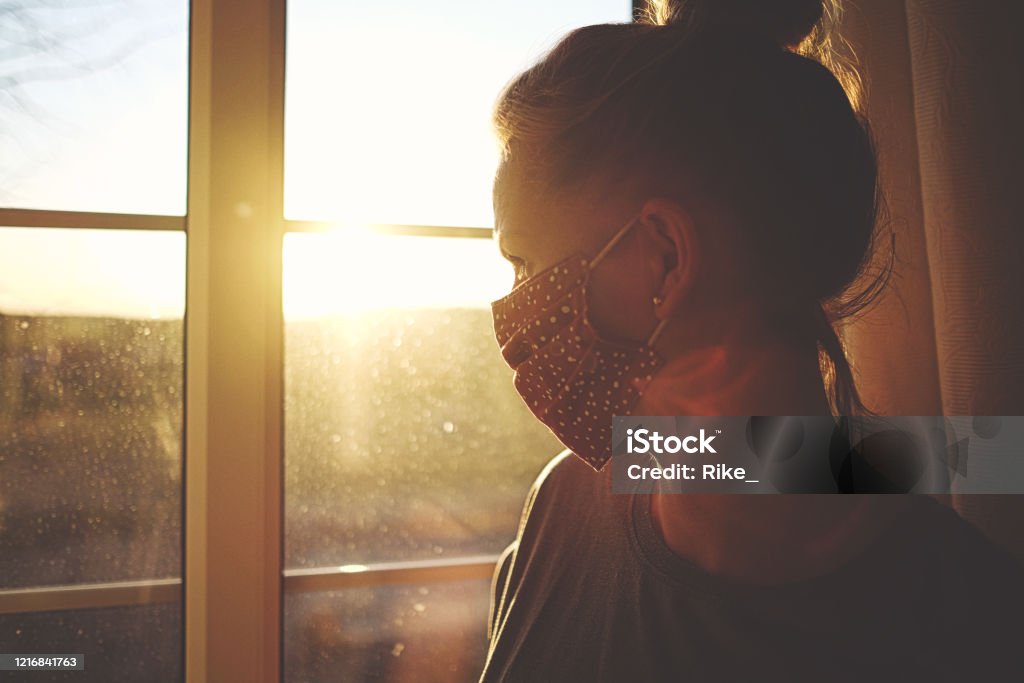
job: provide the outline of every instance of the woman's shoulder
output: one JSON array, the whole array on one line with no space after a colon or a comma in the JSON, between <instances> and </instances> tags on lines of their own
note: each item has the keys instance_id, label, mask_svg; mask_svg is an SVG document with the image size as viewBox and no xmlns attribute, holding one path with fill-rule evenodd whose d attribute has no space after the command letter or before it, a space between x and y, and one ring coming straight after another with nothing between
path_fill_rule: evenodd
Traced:
<instances>
[{"instance_id":1,"label":"woman's shoulder","mask_svg":"<svg viewBox=\"0 0 1024 683\"><path fill-rule=\"evenodd\" d=\"M914 544L951 559L964 559L986 557L1018 571L1024 570L1008 551L991 540L974 524L963 517L952 507L930 496L915 495L899 525L904 534L912 538Z\"/></svg>"},{"instance_id":2,"label":"woman's shoulder","mask_svg":"<svg viewBox=\"0 0 1024 683\"><path fill-rule=\"evenodd\" d=\"M608 488L607 477L610 471L610 464L599 473L569 450L564 450L547 462L531 485L524 510L524 516L533 509L555 505L563 515L575 504L589 505L595 503L600 493Z\"/></svg>"},{"instance_id":3,"label":"woman's shoulder","mask_svg":"<svg viewBox=\"0 0 1024 683\"><path fill-rule=\"evenodd\" d=\"M530 487L523 507L516 538L521 549L535 546L543 541L550 543L567 534L579 534L587 524L601 524L599 512L608 506L604 496L609 489L607 478L610 468L597 472L570 451L566 450L553 457L541 470Z\"/></svg>"},{"instance_id":4,"label":"woman's shoulder","mask_svg":"<svg viewBox=\"0 0 1024 683\"><path fill-rule=\"evenodd\" d=\"M919 500L907 529L915 535L914 545L925 562L917 576L931 589L931 599L941 606L939 619L949 634L961 654L968 662L967 669L976 673L975 680L1006 680L1007 671L1019 671L1024 660L1019 647L1024 631L1020 616L1024 610L1024 567L1007 549L993 541L976 526L951 507L925 496L918 496Z\"/></svg>"},{"instance_id":5,"label":"woman's shoulder","mask_svg":"<svg viewBox=\"0 0 1024 683\"><path fill-rule=\"evenodd\" d=\"M499 556L492 578L491 608L488 623L488 637L493 639L508 607L505 597L521 583L534 555L546 552L540 546L558 544L557 535L565 532L565 527L578 523L572 507L580 488L573 486L573 481L586 474L580 467L594 475L593 471L570 451L565 450L552 458L546 463L529 488L520 518L518 529L514 540ZM542 569L551 569L550 562L533 565Z\"/></svg>"},{"instance_id":6,"label":"woman's shoulder","mask_svg":"<svg viewBox=\"0 0 1024 683\"><path fill-rule=\"evenodd\" d=\"M566 480L578 477L582 470L589 468L567 448L549 460L541 470L531 486L531 491L549 490L565 485Z\"/></svg>"},{"instance_id":7,"label":"woman's shoulder","mask_svg":"<svg viewBox=\"0 0 1024 683\"><path fill-rule=\"evenodd\" d=\"M890 533L887 553L896 556L902 553L908 568L943 591L950 607L958 606L970 611L971 607L1013 601L1024 609L1024 567L1007 549L993 541L971 522L965 519L953 508L928 496L913 496L913 501L895 525L894 533Z\"/></svg>"},{"instance_id":8,"label":"woman's shoulder","mask_svg":"<svg viewBox=\"0 0 1024 683\"><path fill-rule=\"evenodd\" d=\"M575 490L569 482L579 477L578 467L582 465L586 467L571 451L565 450L552 458L546 463L532 483L527 494L520 522L520 536L529 517L533 514L535 509L543 509L556 500L566 503L564 494L566 490L570 491Z\"/></svg>"}]
</instances>

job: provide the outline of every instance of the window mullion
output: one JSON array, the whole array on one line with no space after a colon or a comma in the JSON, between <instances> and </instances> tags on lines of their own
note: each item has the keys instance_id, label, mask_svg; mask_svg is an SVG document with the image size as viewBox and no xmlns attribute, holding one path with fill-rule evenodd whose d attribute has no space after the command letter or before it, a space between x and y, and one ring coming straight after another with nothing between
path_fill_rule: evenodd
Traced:
<instances>
[{"instance_id":1,"label":"window mullion","mask_svg":"<svg viewBox=\"0 0 1024 683\"><path fill-rule=\"evenodd\" d=\"M188 291L186 321L186 383L185 636L186 676L189 681L241 680L268 683L279 680L281 656L282 320L281 295L284 0L193 0L192 9L188 233Z\"/></svg>"}]
</instances>

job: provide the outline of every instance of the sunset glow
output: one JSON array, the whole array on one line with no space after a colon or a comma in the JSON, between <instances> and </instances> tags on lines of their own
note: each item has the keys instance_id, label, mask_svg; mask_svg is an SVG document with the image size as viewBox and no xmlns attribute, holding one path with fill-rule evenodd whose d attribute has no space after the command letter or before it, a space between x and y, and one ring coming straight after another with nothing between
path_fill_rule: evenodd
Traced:
<instances>
[{"instance_id":1,"label":"sunset glow","mask_svg":"<svg viewBox=\"0 0 1024 683\"><path fill-rule=\"evenodd\" d=\"M492 106L503 87L513 76L533 63L570 29L589 24L631 20L631 3L615 0L570 0L531 7L528 12L515 3L482 3L471 0L446 1L442 12L435 4L411 2L365 3L306 0L289 3L285 128L285 215L289 219L340 220L347 222L488 227L492 226L491 185L499 154L490 123Z\"/></svg>"},{"instance_id":2,"label":"sunset glow","mask_svg":"<svg viewBox=\"0 0 1024 683\"><path fill-rule=\"evenodd\" d=\"M483 307L509 290L513 277L510 266L502 259L491 239L472 238L420 237L382 235L363 229L350 227L323 234L288 234L284 242L284 312L287 319L309 318L385 308L426 308Z\"/></svg>"},{"instance_id":3,"label":"sunset glow","mask_svg":"<svg viewBox=\"0 0 1024 683\"><path fill-rule=\"evenodd\" d=\"M182 318L185 307L185 233L172 231L1 228L0 233L0 314L68 316L99 316L143 319Z\"/></svg>"}]
</instances>

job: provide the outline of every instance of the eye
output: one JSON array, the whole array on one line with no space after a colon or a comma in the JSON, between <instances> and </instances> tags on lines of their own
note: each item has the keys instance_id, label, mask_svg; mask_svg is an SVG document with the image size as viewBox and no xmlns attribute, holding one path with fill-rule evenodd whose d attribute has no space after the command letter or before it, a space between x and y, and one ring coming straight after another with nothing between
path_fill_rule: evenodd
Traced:
<instances>
[{"instance_id":1,"label":"eye","mask_svg":"<svg viewBox=\"0 0 1024 683\"><path fill-rule=\"evenodd\" d=\"M526 261L522 258L509 253L499 246L500 252L503 258L509 262L512 265L515 279L514 282L518 283L527 278L527 272Z\"/></svg>"},{"instance_id":2,"label":"eye","mask_svg":"<svg viewBox=\"0 0 1024 683\"><path fill-rule=\"evenodd\" d=\"M513 267L515 278L515 282L519 282L523 280L527 279L526 264L524 260L518 257L508 256L507 258Z\"/></svg>"}]
</instances>

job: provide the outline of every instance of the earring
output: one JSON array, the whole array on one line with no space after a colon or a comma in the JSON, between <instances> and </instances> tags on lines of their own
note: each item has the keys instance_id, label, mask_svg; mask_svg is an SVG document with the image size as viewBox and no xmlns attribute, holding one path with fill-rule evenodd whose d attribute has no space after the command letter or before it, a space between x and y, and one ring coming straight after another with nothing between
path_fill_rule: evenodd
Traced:
<instances>
[{"instance_id":1,"label":"earring","mask_svg":"<svg viewBox=\"0 0 1024 683\"><path fill-rule=\"evenodd\" d=\"M660 295L655 295L653 298L653 302L654 306L659 306L662 302L663 304L663 299Z\"/></svg>"}]
</instances>

